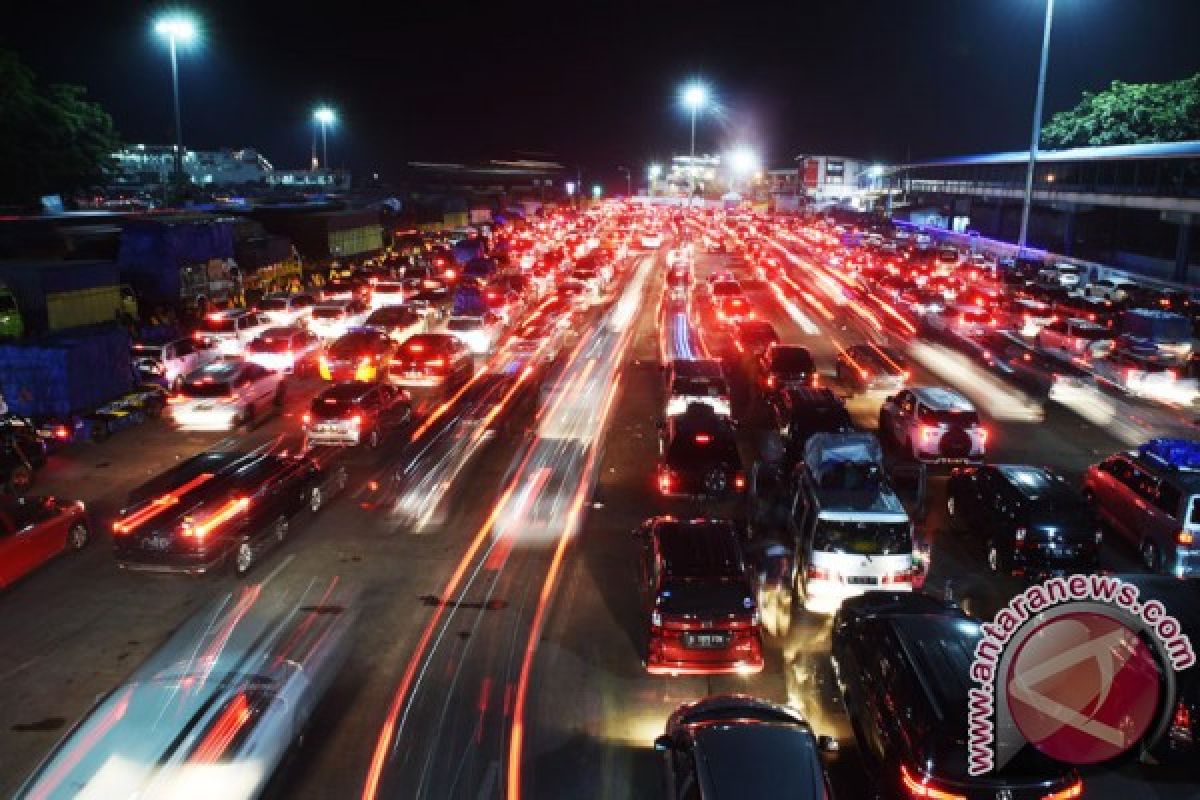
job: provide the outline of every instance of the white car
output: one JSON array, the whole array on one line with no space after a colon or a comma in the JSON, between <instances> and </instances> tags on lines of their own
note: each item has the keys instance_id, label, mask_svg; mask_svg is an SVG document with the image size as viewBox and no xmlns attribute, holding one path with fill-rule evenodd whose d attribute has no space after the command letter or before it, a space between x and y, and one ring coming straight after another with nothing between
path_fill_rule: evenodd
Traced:
<instances>
[{"instance_id":1,"label":"white car","mask_svg":"<svg viewBox=\"0 0 1200 800\"><path fill-rule=\"evenodd\" d=\"M370 310L363 301L354 299L321 302L314 306L308 328L323 340L331 341L343 335L351 328L363 326Z\"/></svg>"},{"instance_id":2,"label":"white car","mask_svg":"<svg viewBox=\"0 0 1200 800\"><path fill-rule=\"evenodd\" d=\"M379 281L373 285L370 300L370 306L373 311L381 308L403 304L407 298L413 296L416 292L408 287L402 282L396 281Z\"/></svg>"},{"instance_id":3,"label":"white car","mask_svg":"<svg viewBox=\"0 0 1200 800\"><path fill-rule=\"evenodd\" d=\"M394 305L381 308L374 311L367 317L363 326L379 330L387 335L394 341L398 343L403 343L410 337L417 334L426 332L430 326L426 316L422 315L418 309L408 305Z\"/></svg>"},{"instance_id":4,"label":"white car","mask_svg":"<svg viewBox=\"0 0 1200 800\"><path fill-rule=\"evenodd\" d=\"M668 418L686 413L689 406L697 403L709 406L719 416L731 418L730 389L719 361L702 359L673 359L667 367L667 398L664 416Z\"/></svg>"},{"instance_id":5,"label":"white car","mask_svg":"<svg viewBox=\"0 0 1200 800\"><path fill-rule=\"evenodd\" d=\"M247 346L245 360L258 365L287 374L312 370L322 346L321 341L316 335L302 327L296 326L270 328Z\"/></svg>"},{"instance_id":6,"label":"white car","mask_svg":"<svg viewBox=\"0 0 1200 800\"><path fill-rule=\"evenodd\" d=\"M499 341L504 329L502 320L496 315L489 312L481 316L455 316L448 319L445 325L445 331L459 339L475 355L491 353Z\"/></svg>"},{"instance_id":7,"label":"white car","mask_svg":"<svg viewBox=\"0 0 1200 800\"><path fill-rule=\"evenodd\" d=\"M312 295L300 293L296 294L280 293L266 295L258 304L259 313L267 317L273 326L292 326L306 323L311 314L315 300Z\"/></svg>"},{"instance_id":8,"label":"white car","mask_svg":"<svg viewBox=\"0 0 1200 800\"><path fill-rule=\"evenodd\" d=\"M916 461L933 462L962 462L981 463L985 456L987 433L975 408L968 399L953 389L932 387L924 387L904 390L886 400L880 411L879 420L880 438L893 442Z\"/></svg>"},{"instance_id":9,"label":"white car","mask_svg":"<svg viewBox=\"0 0 1200 800\"><path fill-rule=\"evenodd\" d=\"M169 407L172 419L179 429L187 431L227 431L250 423L266 410L282 405L284 390L284 376L281 372L239 359L215 362L190 373L184 380L179 397L173 399Z\"/></svg>"},{"instance_id":10,"label":"white car","mask_svg":"<svg viewBox=\"0 0 1200 800\"><path fill-rule=\"evenodd\" d=\"M198 333L214 340L220 353L227 356L239 356L243 354L246 345L271 326L270 320L264 315L250 311L238 309L215 312L207 315L198 328Z\"/></svg>"},{"instance_id":11,"label":"white car","mask_svg":"<svg viewBox=\"0 0 1200 800\"><path fill-rule=\"evenodd\" d=\"M1035 342L1041 348L1064 352L1072 356L1081 356L1092 358L1107 356L1113 349L1115 344L1114 334L1105 326L1089 321L1077 319L1059 319L1041 327L1036 336Z\"/></svg>"},{"instance_id":12,"label":"white car","mask_svg":"<svg viewBox=\"0 0 1200 800\"><path fill-rule=\"evenodd\" d=\"M1137 286L1134 281L1122 278L1106 278L1093 281L1083 290L1084 296L1090 299L1117 302L1125 299L1129 291Z\"/></svg>"},{"instance_id":13,"label":"white car","mask_svg":"<svg viewBox=\"0 0 1200 800\"><path fill-rule=\"evenodd\" d=\"M183 338L161 344L133 344L131 353L135 370L149 382L157 383L172 391L178 391L184 376L198 368L219 359L220 354L213 340L202 336L194 338Z\"/></svg>"}]
</instances>

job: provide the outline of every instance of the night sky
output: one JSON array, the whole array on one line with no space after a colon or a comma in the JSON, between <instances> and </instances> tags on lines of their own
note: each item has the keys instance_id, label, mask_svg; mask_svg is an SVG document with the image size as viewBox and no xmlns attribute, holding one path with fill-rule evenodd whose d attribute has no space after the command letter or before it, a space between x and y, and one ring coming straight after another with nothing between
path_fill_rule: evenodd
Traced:
<instances>
[{"instance_id":1,"label":"night sky","mask_svg":"<svg viewBox=\"0 0 1200 800\"><path fill-rule=\"evenodd\" d=\"M723 108L700 119L698 149L726 148L736 140L753 143L773 166L788 164L796 153L828 153L888 160L1026 148L1045 0L964 0L732 2L511 2L279 3L248 0L188 4L202 21L203 43L184 54L181 62L185 143L192 148L254 145L279 167L306 167L312 140L311 109L326 99L342 118L330 141L330 160L359 172L391 175L407 161L472 161L490 158L547 157L611 180L618 163L641 167L688 147L688 119L676 102L678 87L692 75L708 81ZM171 129L169 66L166 48L152 33L153 6L141 2L27 2L6 10L0 46L15 49L43 80L83 84L112 114L126 141L168 143ZM1082 90L1103 88L1114 78L1135 82L1176 79L1200 71L1200 3L1193 0L1057 0L1046 112L1073 106Z\"/></svg>"}]
</instances>

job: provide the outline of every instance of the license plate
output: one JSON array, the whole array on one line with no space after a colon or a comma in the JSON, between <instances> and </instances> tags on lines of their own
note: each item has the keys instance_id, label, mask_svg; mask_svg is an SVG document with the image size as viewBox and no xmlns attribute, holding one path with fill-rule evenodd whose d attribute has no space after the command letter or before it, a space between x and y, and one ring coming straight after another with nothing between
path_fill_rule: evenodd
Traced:
<instances>
[{"instance_id":1,"label":"license plate","mask_svg":"<svg viewBox=\"0 0 1200 800\"><path fill-rule=\"evenodd\" d=\"M846 576L846 583L852 585L876 585L878 582L878 578L873 576Z\"/></svg>"},{"instance_id":2,"label":"license plate","mask_svg":"<svg viewBox=\"0 0 1200 800\"><path fill-rule=\"evenodd\" d=\"M424 376L423 370L409 370L405 372L405 376L411 378L419 378Z\"/></svg>"},{"instance_id":3,"label":"license plate","mask_svg":"<svg viewBox=\"0 0 1200 800\"><path fill-rule=\"evenodd\" d=\"M684 635L684 643L686 647L698 649L712 649L723 648L727 646L729 641L729 635L725 633L690 633Z\"/></svg>"},{"instance_id":4,"label":"license plate","mask_svg":"<svg viewBox=\"0 0 1200 800\"><path fill-rule=\"evenodd\" d=\"M213 410L213 405L209 404L201 404L194 406L194 410L199 411L209 411Z\"/></svg>"},{"instance_id":5,"label":"license plate","mask_svg":"<svg viewBox=\"0 0 1200 800\"><path fill-rule=\"evenodd\" d=\"M315 427L318 432L330 433L339 432L339 427L333 424L321 424Z\"/></svg>"},{"instance_id":6,"label":"license plate","mask_svg":"<svg viewBox=\"0 0 1200 800\"><path fill-rule=\"evenodd\" d=\"M142 540L141 544L144 549L159 551L164 551L168 549L170 545L170 538L163 536L151 536Z\"/></svg>"}]
</instances>

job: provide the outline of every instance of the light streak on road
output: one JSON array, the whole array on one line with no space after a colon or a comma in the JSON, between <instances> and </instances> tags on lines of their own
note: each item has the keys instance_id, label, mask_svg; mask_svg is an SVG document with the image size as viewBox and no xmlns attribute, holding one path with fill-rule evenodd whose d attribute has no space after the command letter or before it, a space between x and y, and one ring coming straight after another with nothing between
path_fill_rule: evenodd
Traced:
<instances>
[{"instance_id":1,"label":"light streak on road","mask_svg":"<svg viewBox=\"0 0 1200 800\"><path fill-rule=\"evenodd\" d=\"M820 335L820 330L813 321L790 300L785 296L777 284L770 284L770 290L780 305L788 315L801 329L807 335Z\"/></svg>"},{"instance_id":2,"label":"light streak on road","mask_svg":"<svg viewBox=\"0 0 1200 800\"><path fill-rule=\"evenodd\" d=\"M964 355L939 345L914 342L908 347L912 358L949 385L959 389L990 416L999 420L1029 422L1041 421L1045 413L1039 402L977 365Z\"/></svg>"}]
</instances>

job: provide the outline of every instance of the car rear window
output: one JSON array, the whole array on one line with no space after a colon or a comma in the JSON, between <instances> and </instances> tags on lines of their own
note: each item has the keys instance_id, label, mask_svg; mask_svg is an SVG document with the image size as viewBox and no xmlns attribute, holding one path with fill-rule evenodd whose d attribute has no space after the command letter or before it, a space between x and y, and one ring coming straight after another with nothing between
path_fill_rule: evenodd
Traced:
<instances>
[{"instance_id":1,"label":"car rear window","mask_svg":"<svg viewBox=\"0 0 1200 800\"><path fill-rule=\"evenodd\" d=\"M231 393L231 384L223 381L189 381L185 383L182 392L185 397L194 398L219 398L228 397Z\"/></svg>"},{"instance_id":2,"label":"car rear window","mask_svg":"<svg viewBox=\"0 0 1200 800\"><path fill-rule=\"evenodd\" d=\"M211 333L225 333L236 332L236 318L220 317L222 318L206 318L200 326L200 330Z\"/></svg>"},{"instance_id":3,"label":"car rear window","mask_svg":"<svg viewBox=\"0 0 1200 800\"><path fill-rule=\"evenodd\" d=\"M753 599L745 582L733 579L669 579L662 584L656 606L661 612L675 614L728 614L745 612L753 608Z\"/></svg>"},{"instance_id":4,"label":"car rear window","mask_svg":"<svg viewBox=\"0 0 1200 800\"><path fill-rule=\"evenodd\" d=\"M929 425L940 425L957 426L968 428L978 425L980 421L976 411L949 411L943 410L937 411L926 408L922 408L919 413L919 423Z\"/></svg>"},{"instance_id":5,"label":"car rear window","mask_svg":"<svg viewBox=\"0 0 1200 800\"><path fill-rule=\"evenodd\" d=\"M483 328L483 321L478 318L459 318L449 320L447 324L447 329L451 331L460 332L467 332L479 330Z\"/></svg>"},{"instance_id":6,"label":"car rear window","mask_svg":"<svg viewBox=\"0 0 1200 800\"><path fill-rule=\"evenodd\" d=\"M256 339L249 344L248 348L251 352L264 353L284 353L290 351L292 344L292 338L289 336L268 337L264 336Z\"/></svg>"},{"instance_id":7,"label":"car rear window","mask_svg":"<svg viewBox=\"0 0 1200 800\"><path fill-rule=\"evenodd\" d=\"M772 351L771 362L772 368L785 371L811 371L815 365L808 350L797 348L781 348Z\"/></svg>"},{"instance_id":8,"label":"car rear window","mask_svg":"<svg viewBox=\"0 0 1200 800\"><path fill-rule=\"evenodd\" d=\"M288 310L288 300L284 298L264 299L259 305L260 310L267 311L284 311Z\"/></svg>"},{"instance_id":9,"label":"car rear window","mask_svg":"<svg viewBox=\"0 0 1200 800\"><path fill-rule=\"evenodd\" d=\"M341 337L330 346L329 351L330 355L337 357L351 356L370 349L379 339L376 335L369 333L353 333Z\"/></svg>"},{"instance_id":10,"label":"car rear window","mask_svg":"<svg viewBox=\"0 0 1200 800\"><path fill-rule=\"evenodd\" d=\"M357 406L356 400L357 394L349 394L327 393L312 400L311 410L315 418L327 419L338 418L344 415Z\"/></svg>"},{"instance_id":11,"label":"car rear window","mask_svg":"<svg viewBox=\"0 0 1200 800\"><path fill-rule=\"evenodd\" d=\"M912 539L908 524L902 523L887 523L819 520L814 534L813 547L815 551L868 555L908 554L912 552Z\"/></svg>"},{"instance_id":12,"label":"car rear window","mask_svg":"<svg viewBox=\"0 0 1200 800\"><path fill-rule=\"evenodd\" d=\"M336 319L342 317L346 310L340 306L316 306L312 313L313 317L319 319Z\"/></svg>"},{"instance_id":13,"label":"car rear window","mask_svg":"<svg viewBox=\"0 0 1200 800\"><path fill-rule=\"evenodd\" d=\"M720 397L728 394L728 387L723 379L716 378L680 376L675 378L672 384L672 393L676 395Z\"/></svg>"}]
</instances>

